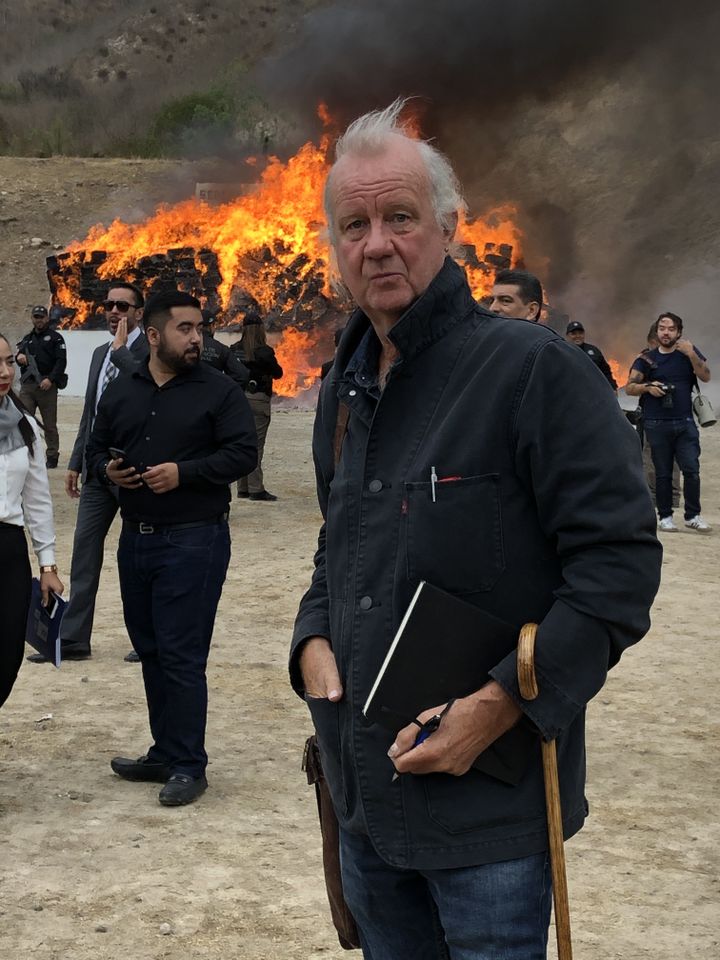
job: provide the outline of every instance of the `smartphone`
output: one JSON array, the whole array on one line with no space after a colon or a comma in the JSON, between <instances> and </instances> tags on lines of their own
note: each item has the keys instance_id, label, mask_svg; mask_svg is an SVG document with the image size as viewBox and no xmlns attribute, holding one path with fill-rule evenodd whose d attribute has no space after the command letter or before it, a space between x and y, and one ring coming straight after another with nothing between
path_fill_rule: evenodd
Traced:
<instances>
[{"instance_id":1,"label":"smartphone","mask_svg":"<svg viewBox=\"0 0 720 960\"><path fill-rule=\"evenodd\" d=\"M112 459L117 460L124 460L126 457L126 452L119 448L113 447L109 447L108 451Z\"/></svg>"},{"instance_id":2,"label":"smartphone","mask_svg":"<svg viewBox=\"0 0 720 960\"><path fill-rule=\"evenodd\" d=\"M51 619L53 619L57 612L59 607L58 598L56 594L49 590L48 597L48 601L47 605L44 609L47 616Z\"/></svg>"}]
</instances>

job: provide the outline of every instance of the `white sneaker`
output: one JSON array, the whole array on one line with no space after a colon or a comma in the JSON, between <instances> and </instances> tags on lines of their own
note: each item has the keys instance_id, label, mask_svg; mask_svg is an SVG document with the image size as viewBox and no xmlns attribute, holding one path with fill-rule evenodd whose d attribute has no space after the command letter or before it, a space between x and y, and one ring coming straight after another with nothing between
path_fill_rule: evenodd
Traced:
<instances>
[{"instance_id":1,"label":"white sneaker","mask_svg":"<svg viewBox=\"0 0 720 960\"><path fill-rule=\"evenodd\" d=\"M701 531L710 531L712 528L699 514L689 520L685 520L685 527Z\"/></svg>"},{"instance_id":2,"label":"white sneaker","mask_svg":"<svg viewBox=\"0 0 720 960\"><path fill-rule=\"evenodd\" d=\"M673 519L670 515L669 517L665 517L659 520L658 527L659 531L670 532L678 532L678 528L674 523Z\"/></svg>"}]
</instances>

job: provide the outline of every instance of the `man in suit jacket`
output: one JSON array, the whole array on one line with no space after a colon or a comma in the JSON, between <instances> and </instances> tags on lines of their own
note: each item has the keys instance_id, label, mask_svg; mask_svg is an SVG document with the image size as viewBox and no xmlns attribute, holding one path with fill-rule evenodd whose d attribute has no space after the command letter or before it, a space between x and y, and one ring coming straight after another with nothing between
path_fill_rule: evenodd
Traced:
<instances>
[{"instance_id":1,"label":"man in suit jacket","mask_svg":"<svg viewBox=\"0 0 720 960\"><path fill-rule=\"evenodd\" d=\"M91 639L96 597L103 560L105 538L119 508L116 488L101 484L97 478L88 477L85 450L92 428L100 396L109 383L119 375L132 373L149 354L147 342L140 328L144 302L142 292L134 285L121 281L112 281L103 307L109 331L114 339L97 347L92 355L82 415L69 463L65 481L66 494L79 500L72 556L70 598L61 627L61 655L64 660L85 660L91 657ZM45 662L40 653L27 657L32 662ZM138 659L128 654L127 659Z\"/></svg>"}]
</instances>

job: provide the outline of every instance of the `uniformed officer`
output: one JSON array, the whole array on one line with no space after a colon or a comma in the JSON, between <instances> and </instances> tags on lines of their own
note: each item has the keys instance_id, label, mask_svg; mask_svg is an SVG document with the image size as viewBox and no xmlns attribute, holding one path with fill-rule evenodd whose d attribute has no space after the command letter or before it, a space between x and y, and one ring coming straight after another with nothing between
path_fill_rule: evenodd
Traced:
<instances>
[{"instance_id":1,"label":"uniformed officer","mask_svg":"<svg viewBox=\"0 0 720 960\"><path fill-rule=\"evenodd\" d=\"M58 387L65 387L66 347L64 339L57 331L50 329L50 317L46 307L39 305L33 307L31 313L33 328L18 344L17 362L21 369L21 383L20 400L32 415L39 408L45 430L47 468L57 468L59 455L59 437L57 427L57 399Z\"/></svg>"},{"instance_id":2,"label":"uniformed officer","mask_svg":"<svg viewBox=\"0 0 720 960\"><path fill-rule=\"evenodd\" d=\"M614 391L617 391L618 387L608 363L601 351L598 347L585 341L585 332L583 324L578 321L572 321L568 323L566 330L566 340L575 344L582 349L601 371Z\"/></svg>"}]
</instances>

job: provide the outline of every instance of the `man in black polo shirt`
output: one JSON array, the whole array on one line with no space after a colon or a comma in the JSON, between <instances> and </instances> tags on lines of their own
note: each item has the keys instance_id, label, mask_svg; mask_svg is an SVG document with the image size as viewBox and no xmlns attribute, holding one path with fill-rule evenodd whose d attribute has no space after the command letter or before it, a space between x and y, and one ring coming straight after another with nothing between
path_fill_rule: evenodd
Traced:
<instances>
[{"instance_id":1,"label":"man in black polo shirt","mask_svg":"<svg viewBox=\"0 0 720 960\"><path fill-rule=\"evenodd\" d=\"M149 298L143 317L151 357L130 376L118 378L102 394L88 448L88 464L104 482L118 484L123 527L117 555L125 620L130 638L141 660L153 743L147 753L136 760L116 756L110 766L124 779L166 783L158 796L162 804L172 806L193 802L207 787L204 740L207 710L206 665L216 611L231 554L227 516L230 497L229 484L250 472L256 464L256 439L253 418L240 385L200 361L203 321L199 302L189 294L173 291Z\"/></svg>"},{"instance_id":2,"label":"man in black polo shirt","mask_svg":"<svg viewBox=\"0 0 720 960\"><path fill-rule=\"evenodd\" d=\"M699 458L700 454L699 433L693 417L691 394L697 380L708 382L711 376L705 357L689 340L682 338L683 320L675 314L667 312L660 315L655 325L658 346L643 353L633 363L625 390L628 395L639 396L643 414L645 437L649 443L656 475L656 501L661 532L676 532L678 528L673 521L672 496L672 481L673 461L677 460L683 475L683 489L685 504L685 527L704 532L712 528L701 516Z\"/></svg>"}]
</instances>

